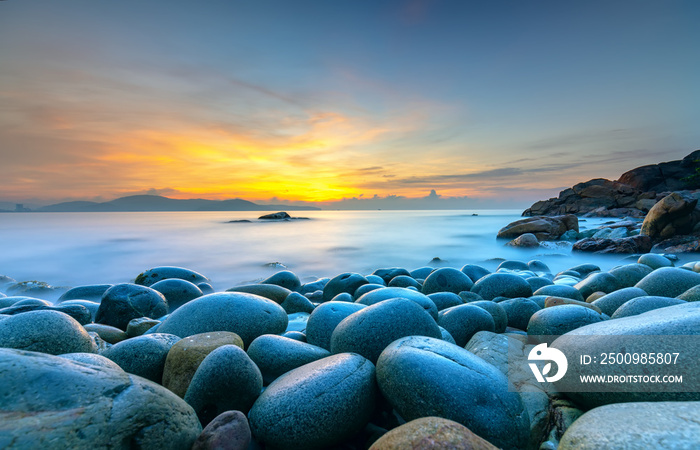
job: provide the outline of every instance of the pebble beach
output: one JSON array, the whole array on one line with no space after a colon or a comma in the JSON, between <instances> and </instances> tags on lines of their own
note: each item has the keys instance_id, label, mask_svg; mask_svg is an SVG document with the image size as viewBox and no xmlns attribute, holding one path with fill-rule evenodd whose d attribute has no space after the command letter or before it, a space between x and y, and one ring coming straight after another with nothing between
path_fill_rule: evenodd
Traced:
<instances>
[{"instance_id":1,"label":"pebble beach","mask_svg":"<svg viewBox=\"0 0 700 450\"><path fill-rule=\"evenodd\" d=\"M555 273L541 260L503 260L494 271L473 263L461 267L379 268L367 274L345 272L303 283L293 271L281 270L262 281L215 291L208 276L183 267L154 267L134 276L133 283L76 285L52 302L17 293L17 283L4 276L0 304L0 373L5 381L0 388L0 448L247 448L294 449L485 448L523 449L628 448L693 448L700 440L700 427L691 419L700 413L699 392L559 392L555 386L541 386L527 370L527 356L544 336L551 336L554 348L561 336L694 335L700 332L700 263L675 261L671 255L646 254L606 271L588 262ZM684 356L688 377L700 372L696 348L676 348ZM566 353L568 341L558 345Z\"/></svg>"}]
</instances>

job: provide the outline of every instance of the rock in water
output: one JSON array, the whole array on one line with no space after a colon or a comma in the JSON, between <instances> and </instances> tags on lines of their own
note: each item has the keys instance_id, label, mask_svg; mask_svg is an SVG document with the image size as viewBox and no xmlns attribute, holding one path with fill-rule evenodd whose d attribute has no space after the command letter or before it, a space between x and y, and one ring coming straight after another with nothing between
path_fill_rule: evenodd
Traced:
<instances>
[{"instance_id":1,"label":"rock in water","mask_svg":"<svg viewBox=\"0 0 700 450\"><path fill-rule=\"evenodd\" d=\"M135 284L146 286L150 286L159 281L172 278L182 279L197 284L204 282L205 283L210 281L208 278L192 270L180 267L164 266L163 266L150 269L138 275L135 280Z\"/></svg>"},{"instance_id":2,"label":"rock in water","mask_svg":"<svg viewBox=\"0 0 700 450\"><path fill-rule=\"evenodd\" d=\"M463 348L434 338L415 336L409 336L395 341L382 352L377 363L377 381L382 393L403 418L410 421L421 417L438 416L458 422L496 446L509 449L519 448L529 440L529 417L521 399L508 380L498 369Z\"/></svg>"},{"instance_id":3,"label":"rock in water","mask_svg":"<svg viewBox=\"0 0 700 450\"><path fill-rule=\"evenodd\" d=\"M344 353L324 358L293 370L274 381L257 399L249 414L250 427L257 441L271 449L319 449L333 447L360 431L368 422L373 412L376 392L374 364L357 354Z\"/></svg>"},{"instance_id":4,"label":"rock in water","mask_svg":"<svg viewBox=\"0 0 700 450\"><path fill-rule=\"evenodd\" d=\"M513 222L500 230L497 235L497 238L514 239L521 235L528 233L534 234L538 240L553 240L557 239L568 230L574 230L579 232L578 219L575 215L567 214L568 215L555 216L551 217L543 216L530 217Z\"/></svg>"},{"instance_id":5,"label":"rock in water","mask_svg":"<svg viewBox=\"0 0 700 450\"><path fill-rule=\"evenodd\" d=\"M0 352L0 425L0 449L56 448L57 444L64 448L79 449L111 448L118 449L140 448L189 449L201 432L201 426L193 409L178 397L159 385L117 369L74 362L60 357L2 348Z\"/></svg>"},{"instance_id":6,"label":"rock in water","mask_svg":"<svg viewBox=\"0 0 700 450\"><path fill-rule=\"evenodd\" d=\"M288 213L284 212L276 212L278 213L273 213L261 216L257 219L262 220L276 220L291 219L291 217Z\"/></svg>"},{"instance_id":7,"label":"rock in water","mask_svg":"<svg viewBox=\"0 0 700 450\"><path fill-rule=\"evenodd\" d=\"M696 198L687 198L678 193L674 192L662 199L652 207L646 216L642 225L641 234L649 236L652 238L659 238L663 239L671 237L677 234L686 234L692 231L694 226L700 217L693 212L698 202Z\"/></svg>"}]
</instances>

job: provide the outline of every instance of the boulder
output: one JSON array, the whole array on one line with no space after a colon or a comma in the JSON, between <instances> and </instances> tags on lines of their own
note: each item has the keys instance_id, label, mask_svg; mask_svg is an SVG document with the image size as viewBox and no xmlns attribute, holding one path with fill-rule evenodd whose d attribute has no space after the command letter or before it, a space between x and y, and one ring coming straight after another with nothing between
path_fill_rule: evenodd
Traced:
<instances>
[{"instance_id":1,"label":"boulder","mask_svg":"<svg viewBox=\"0 0 700 450\"><path fill-rule=\"evenodd\" d=\"M464 304L442 310L439 314L438 325L446 330L454 339L456 345L463 347L476 332L483 331L495 331L495 322L492 315L486 309L470 304Z\"/></svg>"},{"instance_id":2,"label":"boulder","mask_svg":"<svg viewBox=\"0 0 700 450\"><path fill-rule=\"evenodd\" d=\"M482 266L470 264L465 264L460 270L468 276L469 276L471 280L475 283L481 278L491 273L491 272Z\"/></svg>"},{"instance_id":3,"label":"boulder","mask_svg":"<svg viewBox=\"0 0 700 450\"><path fill-rule=\"evenodd\" d=\"M606 448L617 448L631 450L658 449L690 449L697 448L700 438L700 423L697 419L700 414L700 402L640 402L613 404L595 408L585 413L569 427L560 440L559 450L590 450Z\"/></svg>"},{"instance_id":4,"label":"boulder","mask_svg":"<svg viewBox=\"0 0 700 450\"><path fill-rule=\"evenodd\" d=\"M186 280L175 278L172 278L159 281L150 286L153 289L161 293L166 299L168 306L168 312L171 312L189 301L204 295L200 288L196 285Z\"/></svg>"},{"instance_id":5,"label":"boulder","mask_svg":"<svg viewBox=\"0 0 700 450\"><path fill-rule=\"evenodd\" d=\"M77 352L96 353L95 345L88 333L75 319L61 312L46 310L44 311L32 311L10 316L0 321L0 347L46 353L56 355L64 353L73 353Z\"/></svg>"},{"instance_id":6,"label":"boulder","mask_svg":"<svg viewBox=\"0 0 700 450\"><path fill-rule=\"evenodd\" d=\"M567 298L580 301L584 301L584 298L579 290L571 286L563 285L549 285L541 288L535 291L532 295L542 295Z\"/></svg>"},{"instance_id":7,"label":"boulder","mask_svg":"<svg viewBox=\"0 0 700 450\"><path fill-rule=\"evenodd\" d=\"M556 240L567 231L572 229L578 232L578 218L573 215L563 215L551 217L541 216L532 217L516 221L509 224L498 232L497 237L507 239L514 239L521 235L528 233L534 234L538 241L547 240Z\"/></svg>"},{"instance_id":8,"label":"boulder","mask_svg":"<svg viewBox=\"0 0 700 450\"><path fill-rule=\"evenodd\" d=\"M366 305L356 303L336 302L328 302L320 305L309 315L306 326L306 338L308 343L325 349L330 350L332 333L340 322L352 314L366 307Z\"/></svg>"},{"instance_id":9,"label":"boulder","mask_svg":"<svg viewBox=\"0 0 700 450\"><path fill-rule=\"evenodd\" d=\"M103 295L95 318L95 322L126 330L130 320L141 317L160 318L168 313L168 304L163 294L151 288L135 284L124 283L112 286Z\"/></svg>"},{"instance_id":10,"label":"boulder","mask_svg":"<svg viewBox=\"0 0 700 450\"><path fill-rule=\"evenodd\" d=\"M394 298L374 304L352 314L339 323L332 334L330 349L333 354L349 352L357 353L374 363L387 345L399 338L412 335L430 336L438 339L442 336L437 323L426 311L413 301L403 298ZM479 313L484 313L493 325L491 316L477 307Z\"/></svg>"},{"instance_id":11,"label":"boulder","mask_svg":"<svg viewBox=\"0 0 700 450\"><path fill-rule=\"evenodd\" d=\"M529 320L527 327L527 332L528 336L538 337L541 342L550 342L554 340L549 338L551 336L558 336L586 325L603 321L604 317L600 313L588 308L577 305L559 305L557 306L547 307L534 313Z\"/></svg>"},{"instance_id":12,"label":"boulder","mask_svg":"<svg viewBox=\"0 0 700 450\"><path fill-rule=\"evenodd\" d=\"M362 430L369 421L373 412L376 393L375 368L371 362L357 354L341 353L304 365L287 373L276 380L261 393L248 414L251 429L256 441L268 448L324 449L334 447Z\"/></svg>"},{"instance_id":13,"label":"boulder","mask_svg":"<svg viewBox=\"0 0 700 450\"><path fill-rule=\"evenodd\" d=\"M439 292L451 292L457 294L462 291L469 291L474 284L468 276L459 270L445 266L434 271L423 281L422 293L427 295Z\"/></svg>"},{"instance_id":14,"label":"boulder","mask_svg":"<svg viewBox=\"0 0 700 450\"><path fill-rule=\"evenodd\" d=\"M210 352L199 365L187 389L184 399L195 411L201 423L205 426L224 411L236 410L246 414L260 394L263 386L262 376L258 368L242 348L234 345L223 345Z\"/></svg>"},{"instance_id":15,"label":"boulder","mask_svg":"<svg viewBox=\"0 0 700 450\"><path fill-rule=\"evenodd\" d=\"M498 448L472 432L466 427L454 421L437 417L426 417L413 420L389 431L371 445L370 450L386 450L403 449L422 450L445 449L494 450Z\"/></svg>"},{"instance_id":16,"label":"boulder","mask_svg":"<svg viewBox=\"0 0 700 450\"><path fill-rule=\"evenodd\" d=\"M652 241L648 236L642 235L637 235L629 237L617 239L603 239L587 238L577 241L573 246L572 251L578 251L591 252L601 254L615 254L638 253L648 253L652 248Z\"/></svg>"},{"instance_id":17,"label":"boulder","mask_svg":"<svg viewBox=\"0 0 700 450\"><path fill-rule=\"evenodd\" d=\"M493 273L483 277L476 282L471 289L471 292L478 294L485 300L492 300L497 297L505 297L509 298L524 297L530 297L533 293L530 284L520 276L508 273Z\"/></svg>"},{"instance_id":18,"label":"boulder","mask_svg":"<svg viewBox=\"0 0 700 450\"><path fill-rule=\"evenodd\" d=\"M653 310L685 303L685 301L680 299L660 296L641 296L629 300L620 306L610 318L615 319L637 315Z\"/></svg>"},{"instance_id":19,"label":"boulder","mask_svg":"<svg viewBox=\"0 0 700 450\"><path fill-rule=\"evenodd\" d=\"M700 160L700 150L696 150L683 158L684 159L643 166L631 170L621 175L618 181L628 185L637 190L647 192L651 191L658 192L664 192L687 189L696 189L700 187L697 180L689 180L688 177L692 177L697 173L696 170L700 165L697 160Z\"/></svg>"},{"instance_id":20,"label":"boulder","mask_svg":"<svg viewBox=\"0 0 700 450\"><path fill-rule=\"evenodd\" d=\"M281 336L268 334L256 338L250 345L247 352L252 361L257 365L262 375L264 385L268 385L280 376L296 368L331 355L328 350L307 343Z\"/></svg>"},{"instance_id":21,"label":"boulder","mask_svg":"<svg viewBox=\"0 0 700 450\"><path fill-rule=\"evenodd\" d=\"M408 270L404 268L395 267L393 268L381 268L374 271L373 274L379 276L384 282L384 284L388 284L391 280L397 276L403 275L407 276L411 276L411 274Z\"/></svg>"},{"instance_id":22,"label":"boulder","mask_svg":"<svg viewBox=\"0 0 700 450\"><path fill-rule=\"evenodd\" d=\"M167 317L158 328L159 332L173 334L180 337L185 337L212 331L228 331L238 334L242 339L246 348L256 337L266 334L281 334L286 330L289 319L283 308L272 300L252 294L237 292L220 292L203 296L187 303L176 310Z\"/></svg>"},{"instance_id":23,"label":"boulder","mask_svg":"<svg viewBox=\"0 0 700 450\"><path fill-rule=\"evenodd\" d=\"M510 247L529 248L535 248L541 246L537 238L534 234L530 233L525 233L506 243L505 245Z\"/></svg>"},{"instance_id":24,"label":"boulder","mask_svg":"<svg viewBox=\"0 0 700 450\"><path fill-rule=\"evenodd\" d=\"M271 284L280 286L294 292L298 291L301 286L301 283L298 276L294 273L288 270L284 270L276 273L261 282L261 284Z\"/></svg>"},{"instance_id":25,"label":"boulder","mask_svg":"<svg viewBox=\"0 0 700 450\"><path fill-rule=\"evenodd\" d=\"M365 277L357 273L342 273L331 279L323 288L323 302L329 301L334 298L338 294L344 292L353 295L356 290L361 286L369 283Z\"/></svg>"},{"instance_id":26,"label":"boulder","mask_svg":"<svg viewBox=\"0 0 700 450\"><path fill-rule=\"evenodd\" d=\"M605 295L590 303L599 308L601 312L609 316L612 316L618 308L628 301L638 297L647 296L647 293L642 289L635 287L627 287L615 291Z\"/></svg>"},{"instance_id":27,"label":"boulder","mask_svg":"<svg viewBox=\"0 0 700 450\"><path fill-rule=\"evenodd\" d=\"M693 214L699 199L686 197L676 192L673 192L656 203L647 214L642 225L641 234L646 235L654 239L663 239L671 237L678 234L687 234L691 232L700 219L700 213Z\"/></svg>"},{"instance_id":28,"label":"boulder","mask_svg":"<svg viewBox=\"0 0 700 450\"><path fill-rule=\"evenodd\" d=\"M507 322L508 326L514 328L525 331L532 315L543 308L531 299L522 297L507 300L497 303L505 310L507 317Z\"/></svg>"},{"instance_id":29,"label":"boulder","mask_svg":"<svg viewBox=\"0 0 700 450\"><path fill-rule=\"evenodd\" d=\"M695 272L673 267L664 267L655 270L638 282L635 286L643 290L650 296L658 296L675 297L683 293L689 289L700 284L700 274Z\"/></svg>"},{"instance_id":30,"label":"boulder","mask_svg":"<svg viewBox=\"0 0 700 450\"><path fill-rule=\"evenodd\" d=\"M283 303L286 298L293 292L288 289L274 284L246 284L227 289L226 292L242 292L252 294L269 299L278 304Z\"/></svg>"},{"instance_id":31,"label":"boulder","mask_svg":"<svg viewBox=\"0 0 700 450\"><path fill-rule=\"evenodd\" d=\"M70 316L82 325L89 324L92 320L92 315L89 309L83 305L75 304L62 304L58 306L49 306L41 304L27 304L21 301L11 306L0 309L0 315L14 315L32 311L54 311L63 313Z\"/></svg>"},{"instance_id":32,"label":"boulder","mask_svg":"<svg viewBox=\"0 0 700 450\"><path fill-rule=\"evenodd\" d=\"M438 314L437 306L435 304L428 296L419 292L407 288L389 287L374 290L363 295L356 300L357 303L369 306L385 300L396 298L402 298L410 300L419 305L435 319L437 320Z\"/></svg>"},{"instance_id":33,"label":"boulder","mask_svg":"<svg viewBox=\"0 0 700 450\"><path fill-rule=\"evenodd\" d=\"M161 280L172 278L182 279L197 284L204 282L204 283L208 283L210 280L204 276L192 270L180 267L162 266L146 270L146 271L137 276L134 282L136 285L150 286Z\"/></svg>"},{"instance_id":34,"label":"boulder","mask_svg":"<svg viewBox=\"0 0 700 450\"><path fill-rule=\"evenodd\" d=\"M279 212L275 213L272 213L261 216L257 219L262 220L278 220L291 219L291 217L288 213L284 212Z\"/></svg>"},{"instance_id":35,"label":"boulder","mask_svg":"<svg viewBox=\"0 0 700 450\"><path fill-rule=\"evenodd\" d=\"M383 351L377 363L377 381L383 395L407 422L423 417L436 416L455 421L465 426L494 445L501 448L521 448L522 443L529 441L529 418L518 393L514 392L505 375L493 366L461 347L430 337L410 336L395 341Z\"/></svg>"},{"instance_id":36,"label":"boulder","mask_svg":"<svg viewBox=\"0 0 700 450\"><path fill-rule=\"evenodd\" d=\"M63 448L85 449L104 448L153 448L189 450L201 431L201 426L192 408L181 399L163 387L142 378L128 374L120 369L82 363L44 354L0 348L0 377L4 380L0 385L0 447L7 449L54 448L58 445Z\"/></svg>"},{"instance_id":37,"label":"boulder","mask_svg":"<svg viewBox=\"0 0 700 450\"><path fill-rule=\"evenodd\" d=\"M226 411L218 416L206 426L192 447L192 450L248 450L251 443L252 437L247 418L244 414L239 411Z\"/></svg>"},{"instance_id":38,"label":"boulder","mask_svg":"<svg viewBox=\"0 0 700 450\"><path fill-rule=\"evenodd\" d=\"M244 348L243 340L235 333L222 331L220 332L211 332L193 335L177 341L168 352L163 370L162 385L180 397L184 397L191 380L199 366L206 356L214 350L224 345L233 345Z\"/></svg>"},{"instance_id":39,"label":"boulder","mask_svg":"<svg viewBox=\"0 0 700 450\"><path fill-rule=\"evenodd\" d=\"M98 284L96 285L90 285L78 286L70 289L63 294L58 298L57 303L61 303L68 300L89 300L98 302L101 300L103 293L113 285L109 284Z\"/></svg>"},{"instance_id":40,"label":"boulder","mask_svg":"<svg viewBox=\"0 0 700 450\"><path fill-rule=\"evenodd\" d=\"M126 372L137 375L157 383L161 382L167 355L171 348L181 338L169 334L156 333L137 337L122 341L112 346L102 353L102 355L119 365Z\"/></svg>"},{"instance_id":41,"label":"boulder","mask_svg":"<svg viewBox=\"0 0 700 450\"><path fill-rule=\"evenodd\" d=\"M618 281L618 283L621 288L632 287L636 285L639 281L652 272L652 268L645 264L635 263L615 267L609 271L609 274L615 277Z\"/></svg>"}]
</instances>

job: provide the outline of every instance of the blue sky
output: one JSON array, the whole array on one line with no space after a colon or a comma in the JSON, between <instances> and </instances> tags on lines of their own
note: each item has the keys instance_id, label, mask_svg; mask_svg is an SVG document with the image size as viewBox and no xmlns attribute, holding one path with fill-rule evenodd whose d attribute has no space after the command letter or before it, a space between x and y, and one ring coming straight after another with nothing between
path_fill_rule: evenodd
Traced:
<instances>
[{"instance_id":1,"label":"blue sky","mask_svg":"<svg viewBox=\"0 0 700 450\"><path fill-rule=\"evenodd\" d=\"M389 204L399 196L403 204L421 207L438 202L451 207L526 206L575 183L598 177L614 178L636 166L680 158L700 147L700 50L700 4L692 1L387 1L163 1L9 0L0 2L0 148L5 168L0 201L43 203L76 199L107 200L124 195L147 192L182 198L244 198L257 201L321 202L324 206Z\"/></svg>"}]
</instances>

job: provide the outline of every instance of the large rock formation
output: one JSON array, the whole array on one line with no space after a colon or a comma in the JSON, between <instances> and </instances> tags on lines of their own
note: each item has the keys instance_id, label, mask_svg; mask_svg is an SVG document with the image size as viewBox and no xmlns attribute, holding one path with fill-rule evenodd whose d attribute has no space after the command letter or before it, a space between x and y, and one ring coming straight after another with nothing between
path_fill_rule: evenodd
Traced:
<instances>
[{"instance_id":1,"label":"large rock formation","mask_svg":"<svg viewBox=\"0 0 700 450\"><path fill-rule=\"evenodd\" d=\"M557 215L568 214L586 215L606 217L619 217L628 216L642 218L656 203L672 191L700 189L700 150L696 150L682 159L658 164L639 167L624 173L617 182L600 178L577 184L571 188L561 191L558 197L537 202L523 212L523 216Z\"/></svg>"}]
</instances>

